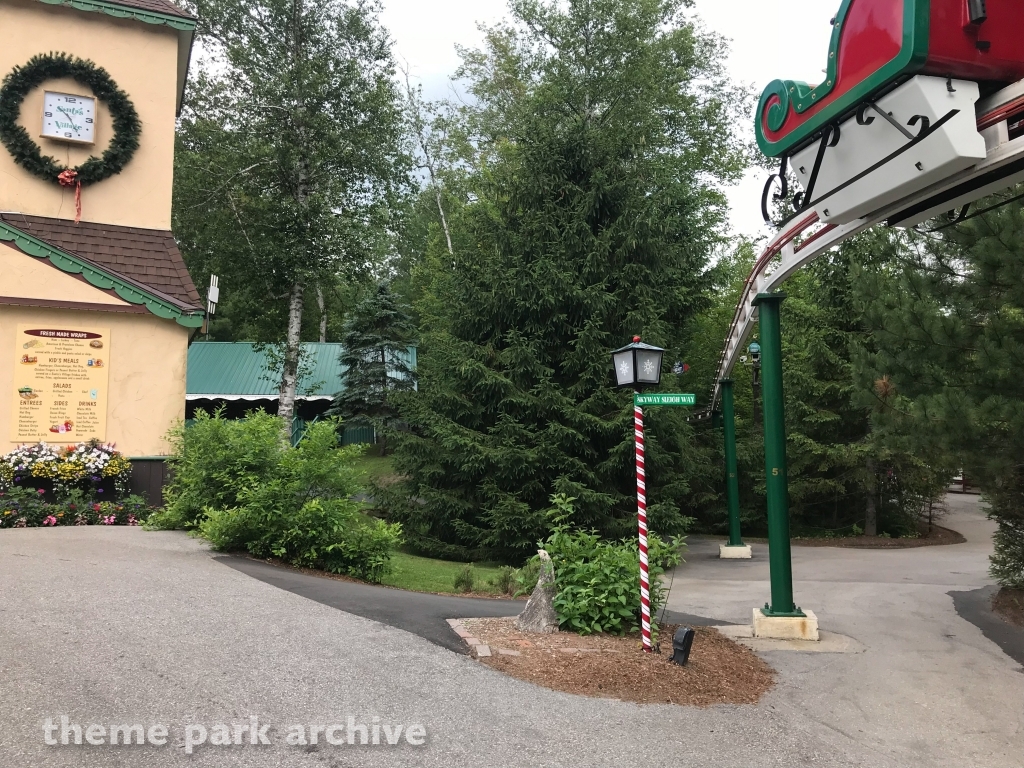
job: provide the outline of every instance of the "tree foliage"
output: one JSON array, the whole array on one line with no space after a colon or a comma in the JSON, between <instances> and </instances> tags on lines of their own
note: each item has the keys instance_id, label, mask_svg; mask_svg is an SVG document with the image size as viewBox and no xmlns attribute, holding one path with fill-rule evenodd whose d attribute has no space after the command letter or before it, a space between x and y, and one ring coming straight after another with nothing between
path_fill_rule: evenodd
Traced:
<instances>
[{"instance_id":1,"label":"tree foliage","mask_svg":"<svg viewBox=\"0 0 1024 768\"><path fill-rule=\"evenodd\" d=\"M784 385L791 522L795 535L840 536L865 530L893 536L917 535L917 518L927 501L940 495L951 474L951 463L941 450L926 450L913 437L913 428L886 416L897 405L891 373L875 356L877 341L870 309L895 283L906 238L885 230L856 237L834 253L826 254L786 281L782 316ZM766 531L763 431L752 385L750 360L734 368L741 516L745 533L762 535ZM730 274L714 305L692 325L689 346L693 381L702 390L712 386L721 348L753 256L751 247L743 244L734 256L719 263ZM724 533L728 523L720 484L719 495L693 509L704 530ZM710 444L720 445L722 431L705 427ZM875 531L870 531L873 513Z\"/></svg>"},{"instance_id":2,"label":"tree foliage","mask_svg":"<svg viewBox=\"0 0 1024 768\"><path fill-rule=\"evenodd\" d=\"M386 435L397 415L393 393L415 389L415 373L409 361L409 346L414 341L415 330L408 314L396 299L387 283L380 283L353 310L345 325L342 339L343 349L340 361L343 367L342 381L343 389L335 396L330 413L343 417L347 423L371 425L376 429L382 442L382 454L386 453Z\"/></svg>"},{"instance_id":3,"label":"tree foliage","mask_svg":"<svg viewBox=\"0 0 1024 768\"><path fill-rule=\"evenodd\" d=\"M636 333L661 347L677 348L687 321L708 304L709 256L720 245L726 207L717 184L736 179L745 164L743 146L731 130L745 95L722 86L721 42L687 21L677 0L576 0L564 3L517 0L511 4L511 21L488 30L484 49L465 53L463 72L477 105L466 117L476 152L465 198L449 218L453 254L436 239L419 266L423 293L418 305L423 327L419 396L403 398L403 415L415 430L397 448L397 466L410 480L384 497L391 515L404 523L410 541L424 550L453 557L482 552L513 560L523 558L548 531L543 511L555 491L576 497L579 523L616 537L630 531L635 514L631 394L613 390L608 353ZM649 444L653 524L669 534L684 527L687 503L706 489L706 460L694 448L681 413L651 414Z\"/></svg>"},{"instance_id":4,"label":"tree foliage","mask_svg":"<svg viewBox=\"0 0 1024 768\"><path fill-rule=\"evenodd\" d=\"M872 319L877 346L871 363L889 373L895 400L880 412L880 417L909 437L922 451L941 452L983 489L994 519L999 523L992 574L1005 585L1020 587L1024 582L1024 424L1024 252L1024 210L1018 202L913 241L903 252L898 276L881 293L877 282L867 288L875 298L865 305Z\"/></svg>"},{"instance_id":5,"label":"tree foliage","mask_svg":"<svg viewBox=\"0 0 1024 768\"><path fill-rule=\"evenodd\" d=\"M197 0L201 38L209 54L196 74L179 128L176 157L175 228L189 264L199 277L218 272L235 324L253 329L266 341L285 341L281 388L281 413L289 427L307 289L330 290L340 275L350 277L379 262L407 170L402 117L387 34L377 23L378 5L362 0L261 0Z\"/></svg>"}]
</instances>

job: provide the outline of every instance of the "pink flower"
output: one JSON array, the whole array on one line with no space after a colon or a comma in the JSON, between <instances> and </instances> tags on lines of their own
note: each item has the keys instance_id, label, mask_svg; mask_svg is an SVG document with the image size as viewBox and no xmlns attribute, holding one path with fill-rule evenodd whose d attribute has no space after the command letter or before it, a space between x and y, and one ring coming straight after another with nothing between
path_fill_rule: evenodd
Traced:
<instances>
[{"instance_id":1,"label":"pink flower","mask_svg":"<svg viewBox=\"0 0 1024 768\"><path fill-rule=\"evenodd\" d=\"M43 519L43 526L55 526L57 523L57 519L54 515L50 515Z\"/></svg>"},{"instance_id":2,"label":"pink flower","mask_svg":"<svg viewBox=\"0 0 1024 768\"><path fill-rule=\"evenodd\" d=\"M107 525L112 525L116 523L116 518L113 514L108 516L101 517L102 524Z\"/></svg>"},{"instance_id":3,"label":"pink flower","mask_svg":"<svg viewBox=\"0 0 1024 768\"><path fill-rule=\"evenodd\" d=\"M128 520L128 525L131 526L136 526L139 524L137 518L133 515L129 515Z\"/></svg>"},{"instance_id":4,"label":"pink flower","mask_svg":"<svg viewBox=\"0 0 1024 768\"><path fill-rule=\"evenodd\" d=\"M39 494L44 494L45 492L45 490L43 489L38 489L37 492Z\"/></svg>"}]
</instances>

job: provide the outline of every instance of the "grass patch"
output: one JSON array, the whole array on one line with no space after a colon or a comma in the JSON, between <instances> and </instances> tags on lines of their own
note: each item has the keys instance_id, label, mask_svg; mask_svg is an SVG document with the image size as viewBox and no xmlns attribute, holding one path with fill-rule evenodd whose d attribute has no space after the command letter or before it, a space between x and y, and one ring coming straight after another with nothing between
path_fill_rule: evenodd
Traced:
<instances>
[{"instance_id":1,"label":"grass patch","mask_svg":"<svg viewBox=\"0 0 1024 768\"><path fill-rule=\"evenodd\" d=\"M376 454L366 453L354 462L354 467L360 476L360 482L365 485L372 481L377 480L383 477L394 475L393 457L389 456L382 457Z\"/></svg>"},{"instance_id":2,"label":"grass patch","mask_svg":"<svg viewBox=\"0 0 1024 768\"><path fill-rule=\"evenodd\" d=\"M413 591L459 594L455 587L456 576L466 567L466 563L439 560L417 556L401 552L395 552L391 557L392 571L382 580L385 585ZM498 594L497 590L490 582L498 577L499 565L491 563L475 563L473 567L474 577L474 592L479 593Z\"/></svg>"}]
</instances>

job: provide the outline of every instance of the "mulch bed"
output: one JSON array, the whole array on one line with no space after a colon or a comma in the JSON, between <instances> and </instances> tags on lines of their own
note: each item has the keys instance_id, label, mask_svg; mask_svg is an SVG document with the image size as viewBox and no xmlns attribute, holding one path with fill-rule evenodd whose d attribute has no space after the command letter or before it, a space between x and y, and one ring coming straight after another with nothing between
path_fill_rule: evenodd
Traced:
<instances>
[{"instance_id":1,"label":"mulch bed","mask_svg":"<svg viewBox=\"0 0 1024 768\"><path fill-rule=\"evenodd\" d=\"M992 597L992 607L994 612L1007 622L1020 627L1024 627L1024 590L1003 587Z\"/></svg>"},{"instance_id":2,"label":"mulch bed","mask_svg":"<svg viewBox=\"0 0 1024 768\"><path fill-rule=\"evenodd\" d=\"M822 537L791 538L791 546L860 548L877 549L897 549L959 544L967 541L959 532L935 525L930 533L923 530L918 538L890 538L875 536L857 536L826 538ZM767 543L767 539L751 538L749 541Z\"/></svg>"},{"instance_id":3,"label":"mulch bed","mask_svg":"<svg viewBox=\"0 0 1024 768\"><path fill-rule=\"evenodd\" d=\"M482 643L488 646L492 655L479 660L508 675L551 689L574 694L642 703L663 703L704 707L719 704L754 704L775 684L775 671L752 651L707 627L694 627L696 634L688 664L684 667L670 662L671 639L678 625L662 625L660 633L662 653L643 654L639 635L621 637L606 635L581 636L574 633L530 634L519 632L514 625L515 618L462 619L462 624Z\"/></svg>"}]
</instances>

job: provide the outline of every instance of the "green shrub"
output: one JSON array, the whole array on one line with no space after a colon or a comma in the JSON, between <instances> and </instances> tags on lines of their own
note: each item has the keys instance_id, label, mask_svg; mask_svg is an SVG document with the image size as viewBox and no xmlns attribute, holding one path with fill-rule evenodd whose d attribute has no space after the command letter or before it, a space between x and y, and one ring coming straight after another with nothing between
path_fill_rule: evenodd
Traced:
<instances>
[{"instance_id":1,"label":"green shrub","mask_svg":"<svg viewBox=\"0 0 1024 768\"><path fill-rule=\"evenodd\" d=\"M258 557L277 558L294 565L345 574L377 583L390 571L390 555L401 542L401 526L368 518L357 511L354 503L338 500L310 500L291 513L249 505L229 510L209 510L207 517L200 524L198 532L218 550L245 550Z\"/></svg>"},{"instance_id":2,"label":"green shrub","mask_svg":"<svg viewBox=\"0 0 1024 768\"><path fill-rule=\"evenodd\" d=\"M275 475L285 449L281 441L281 422L277 417L258 410L239 420L224 419L220 408L211 415L202 410L196 411L194 423L187 427L181 423L167 436L171 447L171 479L165 490L165 512L152 522L154 527L196 528L204 517L207 509L222 510L240 506L240 492L257 484L262 480Z\"/></svg>"},{"instance_id":3,"label":"green shrub","mask_svg":"<svg viewBox=\"0 0 1024 768\"><path fill-rule=\"evenodd\" d=\"M535 557L528 561L523 567L517 570L516 575L516 589L512 595L515 597L532 594L537 585L539 579L540 569L539 559Z\"/></svg>"},{"instance_id":4,"label":"green shrub","mask_svg":"<svg viewBox=\"0 0 1024 768\"><path fill-rule=\"evenodd\" d=\"M472 592L475 584L475 573L472 564L468 564L458 571L454 577L453 584L455 590L463 592Z\"/></svg>"},{"instance_id":5,"label":"green shrub","mask_svg":"<svg viewBox=\"0 0 1024 768\"><path fill-rule=\"evenodd\" d=\"M166 511L151 520L151 527L193 527L218 550L233 551L243 550L259 557L273 557L298 566L325 570L379 582L389 570L391 553L401 542L401 527L366 517L351 496L360 489L352 464L364 449L358 446L337 447L337 422L325 421L310 426L295 449L282 444L279 419L259 411L238 422L222 419L219 413L198 419L195 426L175 432L174 489ZM218 488L193 487L216 481ZM204 457L210 458L211 466L200 466ZM238 451L238 456L226 455L231 450Z\"/></svg>"},{"instance_id":6,"label":"green shrub","mask_svg":"<svg viewBox=\"0 0 1024 768\"><path fill-rule=\"evenodd\" d=\"M1002 586L1014 589L1024 589L1024 521L1007 518L997 518L998 528L993 538L994 552L991 558L990 574Z\"/></svg>"},{"instance_id":7,"label":"green shrub","mask_svg":"<svg viewBox=\"0 0 1024 768\"><path fill-rule=\"evenodd\" d=\"M641 611L639 589L639 548L636 540L604 541L596 532L572 529L570 525L574 498L556 494L552 499L554 507L549 513L553 525L551 534L542 546L551 557L555 568L557 594L554 601L561 628L584 634L601 632L620 634L639 630ZM648 543L652 628L656 614L667 598L659 577L667 570L681 563L682 541L677 538L666 541L649 532Z\"/></svg>"},{"instance_id":8,"label":"green shrub","mask_svg":"<svg viewBox=\"0 0 1024 768\"><path fill-rule=\"evenodd\" d=\"M519 570L510 566L501 566L496 575L489 580L489 584L500 594L511 596L517 592L518 584Z\"/></svg>"}]
</instances>

